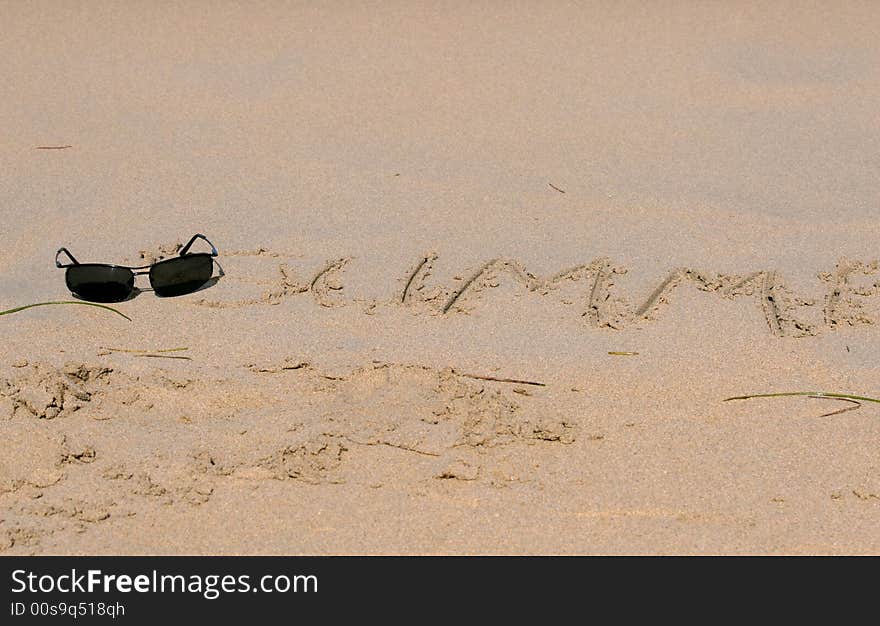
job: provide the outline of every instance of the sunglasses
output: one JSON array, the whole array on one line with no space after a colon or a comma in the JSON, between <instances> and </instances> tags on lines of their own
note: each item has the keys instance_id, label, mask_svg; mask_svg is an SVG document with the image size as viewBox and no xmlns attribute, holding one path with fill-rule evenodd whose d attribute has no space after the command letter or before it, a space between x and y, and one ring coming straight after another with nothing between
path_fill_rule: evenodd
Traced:
<instances>
[{"instance_id":1,"label":"sunglasses","mask_svg":"<svg viewBox=\"0 0 880 626\"><path fill-rule=\"evenodd\" d=\"M67 249L62 247L56 252L55 261L56 267L66 269L65 278L68 289L75 295L85 300L97 302L119 302L128 298L134 291L135 276L148 274L154 293L161 297L178 296L194 292L211 280L213 272L213 258L219 255L214 245L203 234L195 234L181 250L178 257L166 259L149 265L137 267L92 263L79 263ZM188 253L190 248L197 239L202 239L212 248L210 253ZM59 257L63 252L72 262L65 264L59 261Z\"/></svg>"}]
</instances>

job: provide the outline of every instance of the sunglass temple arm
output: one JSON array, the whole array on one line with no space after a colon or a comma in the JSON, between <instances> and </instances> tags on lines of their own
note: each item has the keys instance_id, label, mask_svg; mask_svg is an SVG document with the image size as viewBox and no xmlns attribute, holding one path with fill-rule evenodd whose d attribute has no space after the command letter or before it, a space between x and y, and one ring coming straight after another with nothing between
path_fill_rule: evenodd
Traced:
<instances>
[{"instance_id":1,"label":"sunglass temple arm","mask_svg":"<svg viewBox=\"0 0 880 626\"><path fill-rule=\"evenodd\" d=\"M216 248L204 235L200 234L195 234L184 247L180 250L179 255L182 256L186 254L191 246L197 239L201 239L210 245L211 249L211 255L215 257L219 254Z\"/></svg>"},{"instance_id":2,"label":"sunglass temple arm","mask_svg":"<svg viewBox=\"0 0 880 626\"><path fill-rule=\"evenodd\" d=\"M72 265L78 265L79 263L71 253L66 248L62 247L56 252L55 259L55 263L57 268L64 268L69 267ZM59 257L63 252L73 263L64 264L59 261Z\"/></svg>"}]
</instances>

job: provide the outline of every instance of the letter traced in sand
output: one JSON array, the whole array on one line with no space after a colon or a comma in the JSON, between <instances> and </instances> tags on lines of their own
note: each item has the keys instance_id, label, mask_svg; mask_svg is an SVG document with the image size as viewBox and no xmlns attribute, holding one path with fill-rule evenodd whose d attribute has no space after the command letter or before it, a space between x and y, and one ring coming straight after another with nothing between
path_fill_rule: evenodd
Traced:
<instances>
[{"instance_id":1,"label":"letter traced in sand","mask_svg":"<svg viewBox=\"0 0 880 626\"><path fill-rule=\"evenodd\" d=\"M547 278L537 277L517 259L493 258L486 262L455 287L440 285L427 289L426 282L440 256L432 251L421 256L401 279L402 289L384 303L373 301L363 312L373 315L381 304L416 308L423 306L444 316L465 311L467 302L476 295L498 286L503 275L529 292L545 296L562 287L566 281L587 283L581 315L590 327L622 329L632 324L652 321L670 301L673 292L685 282L706 293L715 293L727 299L749 296L756 301L772 335L782 337L812 336L819 332L818 324L807 321L801 313L816 302L793 295L778 272L766 269L743 275L714 274L687 267L674 268L638 305L614 291L615 276L627 273L627 269L601 258L565 269ZM196 300L195 305L225 308L279 303L286 298L309 292L322 307L337 307L356 302L342 297L343 287L338 274L347 267L350 257L344 257L326 262L308 281L301 280L288 263L280 263L276 280L259 279L248 275L230 276L228 280L269 287L260 297L227 301ZM873 324L880 315L880 303L870 302L864 298L880 294L880 281L865 281L879 272L878 261L868 263L841 261L832 273L818 275L828 286L824 306L824 326L832 329L844 324ZM289 256L262 247L255 250L235 251L230 256L271 258Z\"/></svg>"}]
</instances>

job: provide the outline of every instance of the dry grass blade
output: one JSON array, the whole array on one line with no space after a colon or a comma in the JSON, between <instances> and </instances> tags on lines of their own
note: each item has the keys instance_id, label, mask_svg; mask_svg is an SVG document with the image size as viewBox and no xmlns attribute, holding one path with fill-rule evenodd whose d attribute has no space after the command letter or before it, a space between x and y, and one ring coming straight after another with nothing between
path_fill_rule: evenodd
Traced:
<instances>
[{"instance_id":1,"label":"dry grass blade","mask_svg":"<svg viewBox=\"0 0 880 626\"><path fill-rule=\"evenodd\" d=\"M14 313L35 307L51 305L77 305L90 306L107 310L117 314L131 322L131 318L114 308L104 305L95 303L78 301L52 301L50 302L46 302L36 303L10 309L4 311L0 311L0 316Z\"/></svg>"},{"instance_id":2,"label":"dry grass blade","mask_svg":"<svg viewBox=\"0 0 880 626\"><path fill-rule=\"evenodd\" d=\"M490 376L456 372L455 373L460 376L480 380L496 382L528 385L545 387L546 383L510 378L505 378Z\"/></svg>"},{"instance_id":3,"label":"dry grass blade","mask_svg":"<svg viewBox=\"0 0 880 626\"><path fill-rule=\"evenodd\" d=\"M791 392L752 394L726 398L724 401L743 400L758 398L791 397L798 396L847 399L863 402L867 402L880 403L880 399L850 394L846 394L816 391L805 391L803 392Z\"/></svg>"},{"instance_id":4,"label":"dry grass blade","mask_svg":"<svg viewBox=\"0 0 880 626\"><path fill-rule=\"evenodd\" d=\"M101 349L113 352L120 352L137 354L156 353L161 353L185 351L189 349L188 347L177 347L173 348L149 350L145 349L128 349L109 347L101 347Z\"/></svg>"},{"instance_id":5,"label":"dry grass blade","mask_svg":"<svg viewBox=\"0 0 880 626\"><path fill-rule=\"evenodd\" d=\"M847 394L824 392L780 392L782 393L752 394L727 398L723 401L742 400L761 398L796 397L799 396L815 399L837 400L852 403L853 405L821 415L820 417L826 417L840 414L851 410L855 410L861 407L862 402L867 402L880 403L880 399L862 396Z\"/></svg>"}]
</instances>

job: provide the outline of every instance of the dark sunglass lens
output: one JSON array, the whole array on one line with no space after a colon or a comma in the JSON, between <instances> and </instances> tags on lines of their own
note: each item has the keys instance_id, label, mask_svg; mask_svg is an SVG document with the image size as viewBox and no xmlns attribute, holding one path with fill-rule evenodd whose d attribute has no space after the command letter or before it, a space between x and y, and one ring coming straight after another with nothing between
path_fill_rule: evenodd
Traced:
<instances>
[{"instance_id":1,"label":"dark sunglass lens","mask_svg":"<svg viewBox=\"0 0 880 626\"><path fill-rule=\"evenodd\" d=\"M103 265L96 265L82 264L68 267L66 271L66 283L71 292L83 299L96 302L119 302L125 300L132 293L134 286L134 274L129 269Z\"/></svg>"},{"instance_id":2,"label":"dark sunglass lens","mask_svg":"<svg viewBox=\"0 0 880 626\"><path fill-rule=\"evenodd\" d=\"M150 271L150 281L156 295L162 297L176 296L190 293L197 290L210 280L213 272L213 264L211 256L206 254L193 254L163 261L153 266Z\"/></svg>"}]
</instances>

